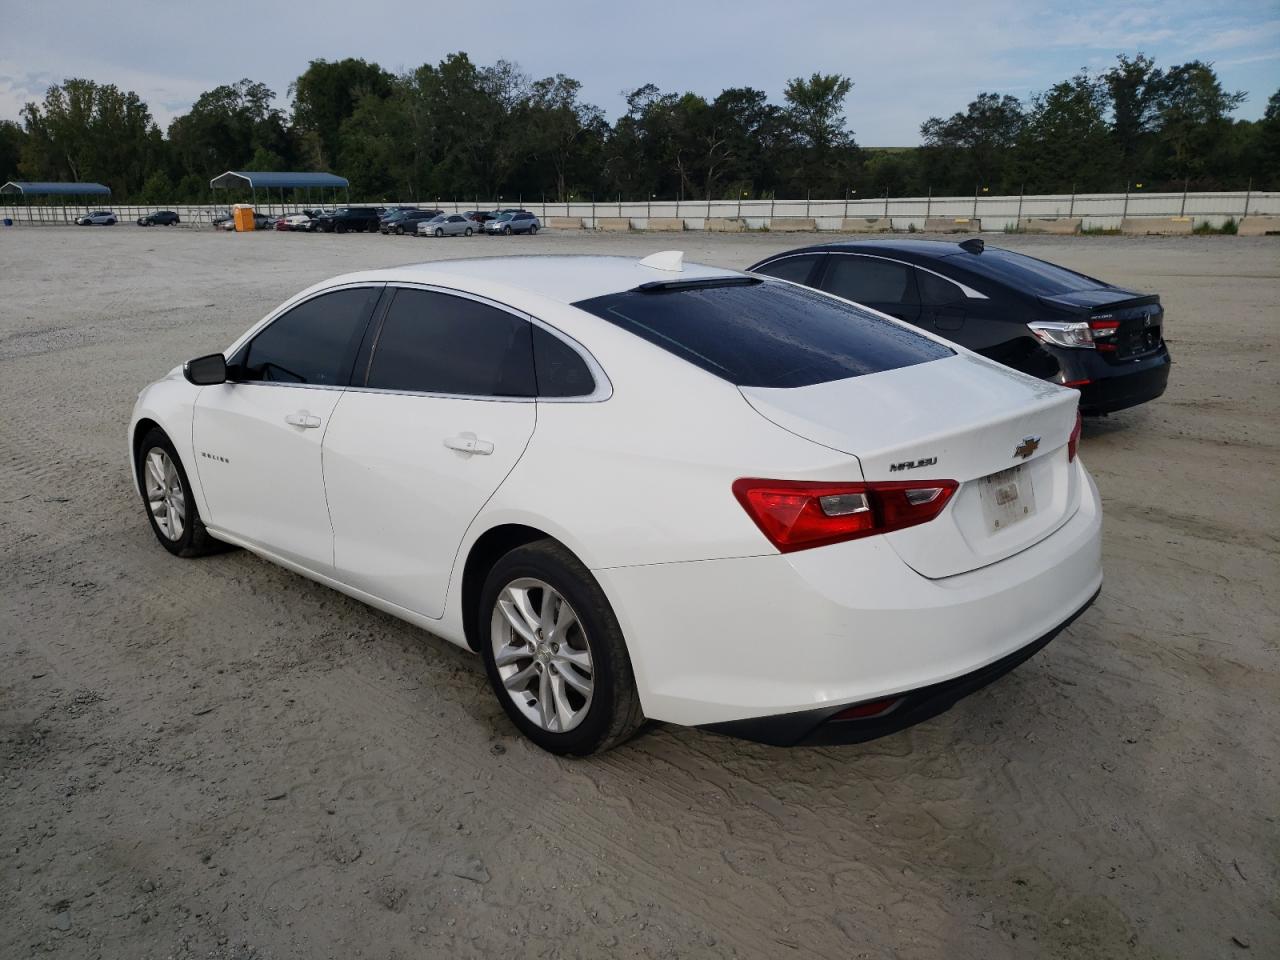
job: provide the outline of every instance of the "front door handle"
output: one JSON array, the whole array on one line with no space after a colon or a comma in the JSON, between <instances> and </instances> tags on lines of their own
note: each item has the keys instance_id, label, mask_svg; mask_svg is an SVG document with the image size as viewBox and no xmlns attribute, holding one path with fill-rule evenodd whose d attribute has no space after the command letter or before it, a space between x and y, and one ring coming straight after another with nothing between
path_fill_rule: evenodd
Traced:
<instances>
[{"instance_id":1,"label":"front door handle","mask_svg":"<svg viewBox=\"0 0 1280 960\"><path fill-rule=\"evenodd\" d=\"M476 437L474 433L465 433L447 438L443 442L445 447L464 453L482 455L489 455L493 453L494 447L493 443Z\"/></svg>"},{"instance_id":2,"label":"front door handle","mask_svg":"<svg viewBox=\"0 0 1280 960\"><path fill-rule=\"evenodd\" d=\"M317 428L321 425L321 418L317 416L311 415L305 411L301 411L296 413L288 414L284 418L286 423L306 429Z\"/></svg>"}]
</instances>

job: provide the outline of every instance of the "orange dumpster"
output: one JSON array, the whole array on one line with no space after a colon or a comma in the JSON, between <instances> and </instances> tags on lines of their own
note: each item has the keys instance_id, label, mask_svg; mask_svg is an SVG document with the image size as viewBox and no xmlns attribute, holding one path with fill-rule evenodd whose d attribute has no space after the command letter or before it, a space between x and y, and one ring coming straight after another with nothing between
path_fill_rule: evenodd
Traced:
<instances>
[{"instance_id":1,"label":"orange dumpster","mask_svg":"<svg viewBox=\"0 0 1280 960\"><path fill-rule=\"evenodd\" d=\"M237 204L233 210L233 215L236 232L246 232L255 230L254 210L252 206L245 204Z\"/></svg>"}]
</instances>

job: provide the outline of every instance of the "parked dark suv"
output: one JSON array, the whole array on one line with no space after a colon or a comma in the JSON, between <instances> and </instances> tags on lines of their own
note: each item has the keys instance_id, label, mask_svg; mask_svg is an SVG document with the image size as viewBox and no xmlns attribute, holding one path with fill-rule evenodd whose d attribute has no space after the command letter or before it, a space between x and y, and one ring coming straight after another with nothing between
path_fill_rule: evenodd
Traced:
<instances>
[{"instance_id":1,"label":"parked dark suv","mask_svg":"<svg viewBox=\"0 0 1280 960\"><path fill-rule=\"evenodd\" d=\"M1163 339L1163 310L1158 296L1118 287L1033 257L985 245L981 238L959 242L899 239L834 242L776 254L750 267L751 271L810 286L897 317L1025 373L1081 390L1080 409L1085 414L1104 414L1155 399L1165 391L1172 361Z\"/></svg>"},{"instance_id":2,"label":"parked dark suv","mask_svg":"<svg viewBox=\"0 0 1280 960\"><path fill-rule=\"evenodd\" d=\"M379 210L375 207L343 207L329 213L322 214L313 220L313 229L322 232L376 232L379 226Z\"/></svg>"},{"instance_id":3,"label":"parked dark suv","mask_svg":"<svg viewBox=\"0 0 1280 960\"><path fill-rule=\"evenodd\" d=\"M138 225L146 226L157 225L172 225L180 223L180 216L174 211L163 210L144 215L139 217L137 221Z\"/></svg>"}]
</instances>

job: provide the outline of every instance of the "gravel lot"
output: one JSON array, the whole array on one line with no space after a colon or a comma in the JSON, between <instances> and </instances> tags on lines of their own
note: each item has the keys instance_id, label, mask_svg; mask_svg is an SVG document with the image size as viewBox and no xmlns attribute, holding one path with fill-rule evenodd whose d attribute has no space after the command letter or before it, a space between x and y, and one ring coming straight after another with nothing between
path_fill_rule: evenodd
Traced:
<instances>
[{"instance_id":1,"label":"gravel lot","mask_svg":"<svg viewBox=\"0 0 1280 960\"><path fill-rule=\"evenodd\" d=\"M1105 498L1106 581L1098 603L1033 661L933 722L875 743L841 748L778 750L656 724L627 746L595 760L559 761L519 740L488 689L478 660L428 635L243 552L178 562L155 543L127 474L124 429L136 391L183 359L221 348L268 309L303 286L345 270L432 257L540 251L642 254L679 245L689 258L739 267L807 237L586 235L430 240L368 236L245 235L122 226L112 229L22 228L0 231L0 957L84 958L620 957L1280 957L1280 534L1279 243L1273 238L988 238L1164 297L1175 364L1170 392L1159 402L1086 425L1082 453Z\"/></svg>"}]
</instances>

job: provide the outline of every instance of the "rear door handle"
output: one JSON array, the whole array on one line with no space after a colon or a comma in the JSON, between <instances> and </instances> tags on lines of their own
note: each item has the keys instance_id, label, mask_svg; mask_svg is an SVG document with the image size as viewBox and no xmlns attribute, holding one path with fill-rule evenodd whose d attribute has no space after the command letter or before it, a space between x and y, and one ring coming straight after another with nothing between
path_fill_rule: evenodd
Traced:
<instances>
[{"instance_id":1,"label":"rear door handle","mask_svg":"<svg viewBox=\"0 0 1280 960\"><path fill-rule=\"evenodd\" d=\"M443 442L446 448L466 453L481 455L489 455L493 453L494 447L493 443L488 441L477 438L475 434L466 433L447 438Z\"/></svg>"},{"instance_id":2,"label":"rear door handle","mask_svg":"<svg viewBox=\"0 0 1280 960\"><path fill-rule=\"evenodd\" d=\"M284 419L287 424L307 429L318 428L321 424L321 418L317 416L311 415L304 411L296 413L287 414Z\"/></svg>"}]
</instances>

